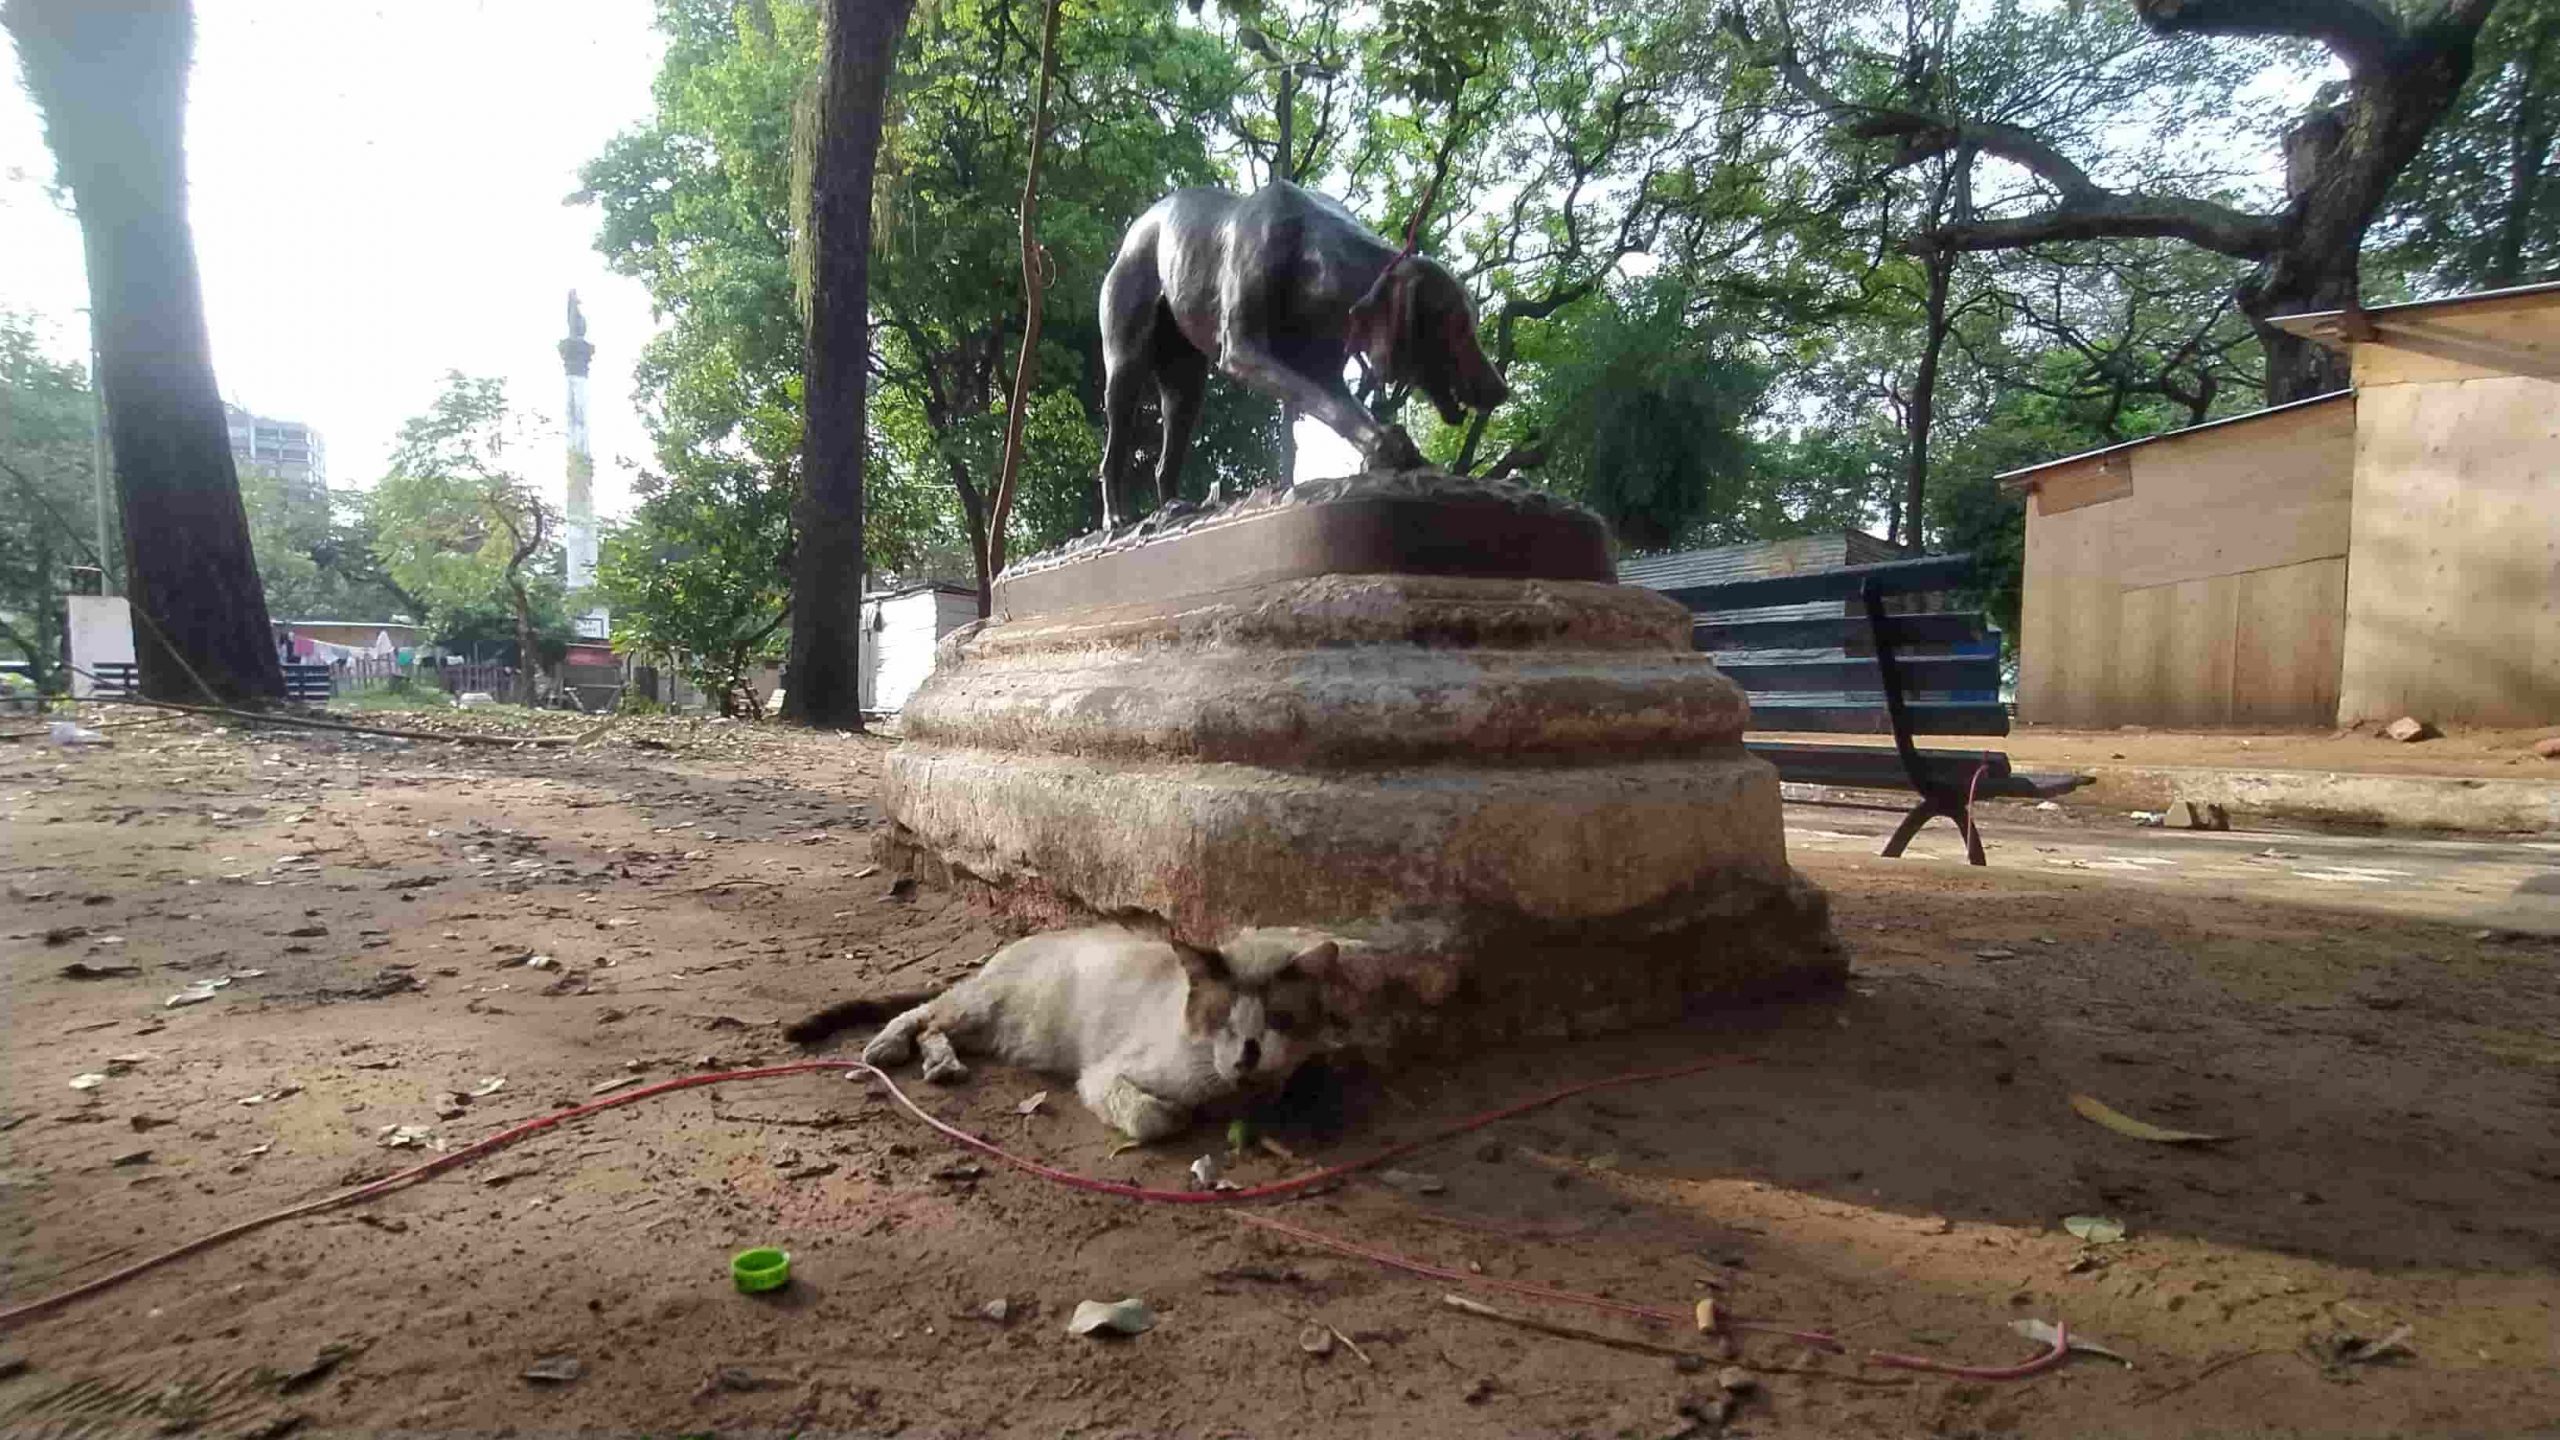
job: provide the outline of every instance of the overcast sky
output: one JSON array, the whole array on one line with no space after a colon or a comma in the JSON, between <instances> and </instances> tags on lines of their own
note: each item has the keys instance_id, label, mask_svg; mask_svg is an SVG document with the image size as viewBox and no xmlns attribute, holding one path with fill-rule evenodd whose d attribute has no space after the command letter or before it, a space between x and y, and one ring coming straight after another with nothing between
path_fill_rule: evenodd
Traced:
<instances>
[{"instance_id":1,"label":"overcast sky","mask_svg":"<svg viewBox=\"0 0 2560 1440\"><path fill-rule=\"evenodd\" d=\"M322 430L332 483L363 486L377 477L399 423L428 405L445 370L504 377L517 405L559 419L565 292L580 290L595 347L591 406L599 507L610 514L626 505L632 465L647 445L631 401L630 364L652 326L647 295L637 282L610 275L592 244L597 211L563 205L580 167L615 133L646 118L661 45L647 0L197 0L199 33L188 120L191 205L217 373L225 396L262 414L304 421ZM37 313L55 350L70 359L86 349L86 285L76 222L48 193L53 171L13 50L0 35L0 306Z\"/></svg>"}]
</instances>

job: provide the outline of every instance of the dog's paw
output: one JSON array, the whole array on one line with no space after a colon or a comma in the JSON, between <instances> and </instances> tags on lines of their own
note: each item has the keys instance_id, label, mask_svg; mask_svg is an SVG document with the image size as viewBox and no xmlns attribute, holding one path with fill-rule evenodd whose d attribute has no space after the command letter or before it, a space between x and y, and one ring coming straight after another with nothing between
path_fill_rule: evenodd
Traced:
<instances>
[{"instance_id":1,"label":"dog's paw","mask_svg":"<svg viewBox=\"0 0 2560 1440\"><path fill-rule=\"evenodd\" d=\"M938 1033L928 1033L922 1038L923 1076L927 1081L942 1084L956 1084L968 1079L969 1069L957 1056L948 1038Z\"/></svg>"}]
</instances>

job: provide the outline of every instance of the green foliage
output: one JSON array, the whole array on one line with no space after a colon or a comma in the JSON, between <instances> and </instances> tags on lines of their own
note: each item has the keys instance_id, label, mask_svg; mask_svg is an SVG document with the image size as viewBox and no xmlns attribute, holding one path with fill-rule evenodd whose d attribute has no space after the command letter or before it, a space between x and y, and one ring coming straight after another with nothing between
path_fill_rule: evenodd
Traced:
<instances>
[{"instance_id":1,"label":"green foliage","mask_svg":"<svg viewBox=\"0 0 2560 1440\"><path fill-rule=\"evenodd\" d=\"M1543 483L1599 511L1626 548L1644 551L1747 534L1758 497L1749 495L1754 450L1745 429L1769 384L1769 372L1746 357L1732 336L1690 315L1690 295L1677 283L1659 280L1606 295L1579 311L1573 324L1551 327L1538 343L1536 388L1518 399L1504 424L1544 437Z\"/></svg>"},{"instance_id":2,"label":"green foliage","mask_svg":"<svg viewBox=\"0 0 2560 1440\"><path fill-rule=\"evenodd\" d=\"M29 665L32 679L48 691L61 686L58 670L63 640L63 596L69 592L72 566L92 563L100 502L93 467L91 394L85 369L46 357L27 318L0 310L0 643Z\"/></svg>"},{"instance_id":3,"label":"green foliage","mask_svg":"<svg viewBox=\"0 0 2560 1440\"><path fill-rule=\"evenodd\" d=\"M2501 0L2479 36L2472 73L2457 107L2395 184L2390 211L2391 257L2436 292L2497 288L2560 275L2560 0Z\"/></svg>"},{"instance_id":4,"label":"green foliage","mask_svg":"<svg viewBox=\"0 0 2560 1440\"><path fill-rule=\"evenodd\" d=\"M600 563L600 587L613 607L617 645L674 665L703 693L726 697L739 692L756 660L779 654L787 637L781 628L787 615L790 496L761 480L754 467L742 464L721 472L702 470L654 484L630 521L606 535Z\"/></svg>"},{"instance_id":5,"label":"green foliage","mask_svg":"<svg viewBox=\"0 0 2560 1440\"><path fill-rule=\"evenodd\" d=\"M271 615L278 620L312 618L379 620L399 615L418 616L427 608L390 578L373 553L374 532L368 495L335 491L317 502L293 497L281 477L261 466L246 463L239 468L239 481L258 567Z\"/></svg>"},{"instance_id":6,"label":"green foliage","mask_svg":"<svg viewBox=\"0 0 2560 1440\"><path fill-rule=\"evenodd\" d=\"M489 650L491 616L508 621L507 650L518 655L528 647L555 661L567 632L556 516L515 466L535 452L532 426L508 407L502 381L452 374L428 410L403 424L386 474L368 497L374 554L391 580L423 603L443 645L460 651Z\"/></svg>"}]
</instances>

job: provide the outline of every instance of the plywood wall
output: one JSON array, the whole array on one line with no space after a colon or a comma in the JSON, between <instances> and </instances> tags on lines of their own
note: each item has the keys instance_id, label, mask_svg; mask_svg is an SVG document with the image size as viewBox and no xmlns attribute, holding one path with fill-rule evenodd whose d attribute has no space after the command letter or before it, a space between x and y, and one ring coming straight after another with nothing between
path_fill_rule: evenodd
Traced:
<instances>
[{"instance_id":1,"label":"plywood wall","mask_svg":"<svg viewBox=\"0 0 2560 1440\"><path fill-rule=\"evenodd\" d=\"M2560 382L2536 375L2380 383L2366 392L2355 476L2356 533L2351 553L2340 718L2387 720L2411 713L2442 723L2521 727L2560 723ZM2439 374L2442 362L2431 363L2408 368L2422 377Z\"/></svg>"},{"instance_id":2,"label":"plywood wall","mask_svg":"<svg viewBox=\"0 0 2560 1440\"><path fill-rule=\"evenodd\" d=\"M2330 723L2339 697L2357 404L2345 399L2295 408L2095 457L2039 476L2030 503L2020 647L2019 709L2029 722L2078 726Z\"/></svg>"}]
</instances>

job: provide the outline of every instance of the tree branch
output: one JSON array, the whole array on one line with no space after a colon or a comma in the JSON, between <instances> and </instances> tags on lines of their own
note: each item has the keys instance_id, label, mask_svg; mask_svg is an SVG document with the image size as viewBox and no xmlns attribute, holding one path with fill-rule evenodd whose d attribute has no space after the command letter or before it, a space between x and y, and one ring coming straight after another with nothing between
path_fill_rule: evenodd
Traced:
<instances>
[{"instance_id":1,"label":"tree branch","mask_svg":"<svg viewBox=\"0 0 2560 1440\"><path fill-rule=\"evenodd\" d=\"M2388 64L2409 38L2400 21L2381 0L2134 0L2135 9L2147 27L2162 35L2220 35L2311 40L2325 46L2353 72Z\"/></svg>"}]
</instances>

